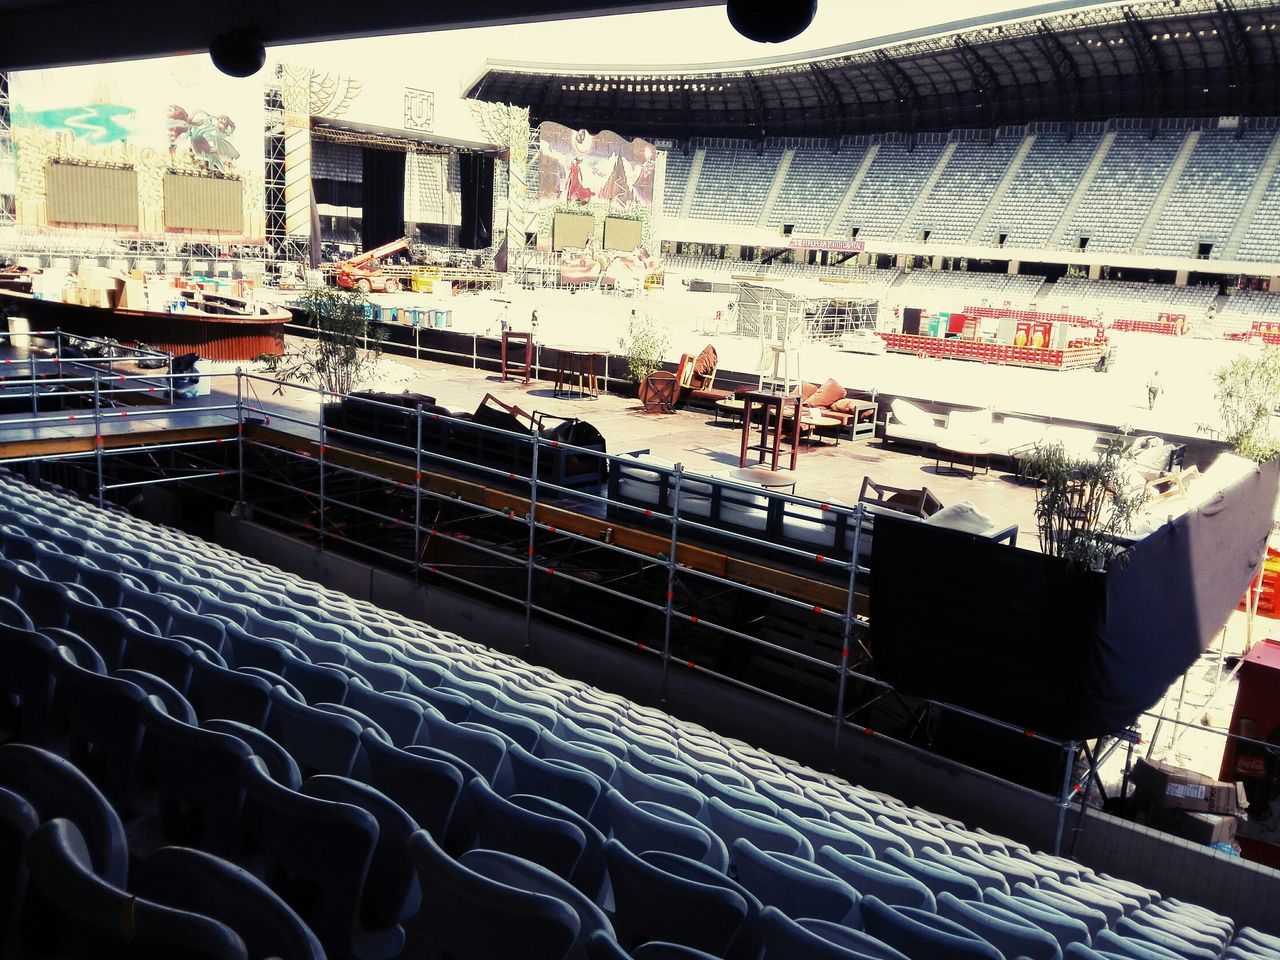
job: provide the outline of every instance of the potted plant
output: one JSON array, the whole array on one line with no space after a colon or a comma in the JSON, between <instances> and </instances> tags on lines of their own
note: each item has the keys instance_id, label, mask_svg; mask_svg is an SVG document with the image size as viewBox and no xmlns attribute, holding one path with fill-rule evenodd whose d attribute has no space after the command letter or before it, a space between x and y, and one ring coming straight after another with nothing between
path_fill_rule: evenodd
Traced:
<instances>
[{"instance_id":1,"label":"potted plant","mask_svg":"<svg viewBox=\"0 0 1280 960\"><path fill-rule=\"evenodd\" d=\"M1132 530L1134 521L1147 498L1145 487L1134 481L1123 439L1116 439L1094 457L1079 458L1068 453L1061 443L1038 444L1018 462L1021 476L1040 482L1035 511L1041 551L1049 555L1063 557L1073 566L1081 570L1102 571L1127 550L1127 543L1122 538Z\"/></svg>"},{"instance_id":2,"label":"potted plant","mask_svg":"<svg viewBox=\"0 0 1280 960\"><path fill-rule=\"evenodd\" d=\"M282 354L266 354L259 358L266 370L276 376L278 393L282 392L284 383L300 382L321 388L325 397L343 397L372 375L377 366L385 333L369 319L366 310L367 298L361 291L319 287L308 290L295 304L305 313L301 324L316 331L311 338L287 342Z\"/></svg>"},{"instance_id":3,"label":"potted plant","mask_svg":"<svg viewBox=\"0 0 1280 960\"><path fill-rule=\"evenodd\" d=\"M1259 355L1240 357L1214 371L1215 397L1219 403L1221 430L1203 424L1200 431L1218 435L1238 454L1259 463L1270 461L1280 450L1280 441L1271 433L1271 422L1280 400L1280 349L1267 347Z\"/></svg>"},{"instance_id":4,"label":"potted plant","mask_svg":"<svg viewBox=\"0 0 1280 960\"><path fill-rule=\"evenodd\" d=\"M633 312L628 322L626 334L619 338L619 350L626 360L629 375L636 383L637 395L646 406L651 406L645 394L652 391L649 378L660 370L670 347L670 341L666 332L660 328L649 314Z\"/></svg>"}]
</instances>

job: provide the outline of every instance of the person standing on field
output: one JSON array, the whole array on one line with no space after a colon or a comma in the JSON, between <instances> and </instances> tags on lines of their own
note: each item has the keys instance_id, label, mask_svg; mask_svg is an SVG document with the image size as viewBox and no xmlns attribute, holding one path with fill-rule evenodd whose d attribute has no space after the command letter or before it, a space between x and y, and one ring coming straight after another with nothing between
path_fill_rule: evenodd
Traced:
<instances>
[{"instance_id":1,"label":"person standing on field","mask_svg":"<svg viewBox=\"0 0 1280 960\"><path fill-rule=\"evenodd\" d=\"M1147 381L1148 404L1149 410L1153 410L1157 400L1163 389L1159 371L1155 370Z\"/></svg>"}]
</instances>

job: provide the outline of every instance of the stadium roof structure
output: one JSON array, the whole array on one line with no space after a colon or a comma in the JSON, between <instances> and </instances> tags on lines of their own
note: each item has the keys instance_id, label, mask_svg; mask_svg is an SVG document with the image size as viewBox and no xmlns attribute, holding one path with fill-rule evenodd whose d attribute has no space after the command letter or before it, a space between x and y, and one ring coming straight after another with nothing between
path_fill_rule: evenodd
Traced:
<instances>
[{"instance_id":1,"label":"stadium roof structure","mask_svg":"<svg viewBox=\"0 0 1280 960\"><path fill-rule=\"evenodd\" d=\"M1154 0L1150 2L1091 4L1071 0L789 56L726 63L652 67L488 62L467 91L471 97L529 107L534 124L544 120L650 138L725 137L756 139L799 136L839 137L845 135L994 127L1038 121L1088 121L1122 117L1270 116L1280 114L1280 71L1276 68L1280 34L1280 3L1275 0Z\"/></svg>"}]
</instances>

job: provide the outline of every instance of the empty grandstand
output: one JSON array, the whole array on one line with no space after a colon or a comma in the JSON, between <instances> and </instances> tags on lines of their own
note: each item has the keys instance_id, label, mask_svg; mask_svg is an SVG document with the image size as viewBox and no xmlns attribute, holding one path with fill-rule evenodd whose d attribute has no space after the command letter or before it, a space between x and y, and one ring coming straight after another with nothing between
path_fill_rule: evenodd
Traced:
<instances>
[{"instance_id":1,"label":"empty grandstand","mask_svg":"<svg viewBox=\"0 0 1280 960\"><path fill-rule=\"evenodd\" d=\"M265 84L265 181L249 205L264 212L269 242L246 254L215 238L197 258L177 234L142 240L127 231L14 232L9 180L0 175L0 238L19 236L23 266L90 284L62 306L111 312L147 285L183 297L315 268L321 240L380 249L355 218L376 199L391 244L484 268L406 272L402 288L351 308L362 336L382 332L396 372L352 395L236 369L187 379L131 365L140 351L15 321L0 342L0 960L1120 960L1280 960L1280 841L1243 833L1280 821L1275 725L1226 723L1220 709L1273 604L1280 554L1267 553L1277 466L1238 456L1203 423L1160 422L1146 356L1252 356L1251 337L1280 343L1280 0L1072 1L737 64L645 66L503 62L485 64L462 102L372 76L359 122L345 113L361 79L282 65ZM215 9L113 43L96 10L29 0L0 9L1 163L9 152L8 67L206 47L249 35L267 42L654 5L645 0L571 0L331 9ZM1093 460L1117 468L1098 500L1131 498L1142 531L1038 525L1061 477L1078 523ZM431 126L455 106L486 138L458 145ZM1242 588L1249 645L1231 649L1216 606L1233 611ZM1139 332L1121 344L1133 378L1108 373L1107 325ZM1174 693L1187 666L1213 680L1205 704ZM844 364L795 376L795 319L806 328L805 359ZM323 325L294 302L293 350ZM620 423L642 423L669 447L646 449ZM1062 549L1079 532L1100 552L1084 563ZM1189 754L1202 734L1219 753L1192 773ZM472 413L451 413L449 391L484 397ZM628 256L640 262L628 286L604 276ZM978 506L1016 495L1017 523ZM1186 343L1142 325L1231 340ZM1012 354L1057 352L1053 373ZM594 152L609 129L627 146Z\"/></svg>"}]
</instances>

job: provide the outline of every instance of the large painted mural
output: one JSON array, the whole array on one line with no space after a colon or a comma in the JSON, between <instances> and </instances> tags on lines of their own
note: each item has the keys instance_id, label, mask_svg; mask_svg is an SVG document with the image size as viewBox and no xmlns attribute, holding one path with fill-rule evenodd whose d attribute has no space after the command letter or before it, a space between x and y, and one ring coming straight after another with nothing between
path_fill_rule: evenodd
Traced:
<instances>
[{"instance_id":1,"label":"large painted mural","mask_svg":"<svg viewBox=\"0 0 1280 960\"><path fill-rule=\"evenodd\" d=\"M654 145L641 139L629 140L611 131L594 132L577 130L552 122L544 122L539 127L536 201L538 248L545 251L564 245L554 239L554 224L567 222L562 218L589 215L594 220L587 247L602 252L610 236L621 235L616 225L620 221L636 221L644 244L649 243L658 153ZM614 230L606 231L606 222L615 224Z\"/></svg>"},{"instance_id":2,"label":"large painted mural","mask_svg":"<svg viewBox=\"0 0 1280 960\"><path fill-rule=\"evenodd\" d=\"M263 95L261 81L233 79L217 73L206 56L189 56L162 60L19 72L11 74L12 134L15 157L15 214L19 229L37 231L65 230L65 224L49 223L47 171L51 162L136 170L139 208L137 235L144 237L172 236L175 230L165 228L164 181L167 173L241 181L245 208L242 229L237 235L215 234L217 240L259 243L265 236L263 170Z\"/></svg>"}]
</instances>

